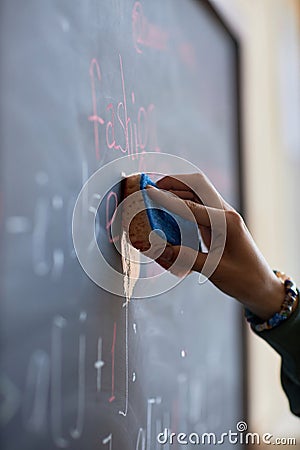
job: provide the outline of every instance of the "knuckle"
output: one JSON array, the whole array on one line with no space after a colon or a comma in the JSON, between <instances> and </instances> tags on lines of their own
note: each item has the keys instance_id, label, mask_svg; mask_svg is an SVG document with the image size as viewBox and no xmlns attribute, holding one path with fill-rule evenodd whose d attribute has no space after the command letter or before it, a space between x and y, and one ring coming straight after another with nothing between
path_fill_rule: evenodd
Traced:
<instances>
[{"instance_id":1,"label":"knuckle","mask_svg":"<svg viewBox=\"0 0 300 450\"><path fill-rule=\"evenodd\" d=\"M233 225L240 227L243 225L243 219L242 217L236 210L232 209L233 210L228 210L225 212L226 218L228 225L232 224Z\"/></svg>"},{"instance_id":2,"label":"knuckle","mask_svg":"<svg viewBox=\"0 0 300 450\"><path fill-rule=\"evenodd\" d=\"M198 206L194 201L190 200L186 200L185 202L189 209L193 212L195 212L195 210L196 210Z\"/></svg>"},{"instance_id":3,"label":"knuckle","mask_svg":"<svg viewBox=\"0 0 300 450\"><path fill-rule=\"evenodd\" d=\"M191 208L193 207L193 201L188 199L185 201L185 202L188 207Z\"/></svg>"},{"instance_id":4,"label":"knuckle","mask_svg":"<svg viewBox=\"0 0 300 450\"><path fill-rule=\"evenodd\" d=\"M202 172L198 172L195 174L194 175L198 182L199 180L200 182L206 180L207 180L207 179L206 175Z\"/></svg>"}]
</instances>

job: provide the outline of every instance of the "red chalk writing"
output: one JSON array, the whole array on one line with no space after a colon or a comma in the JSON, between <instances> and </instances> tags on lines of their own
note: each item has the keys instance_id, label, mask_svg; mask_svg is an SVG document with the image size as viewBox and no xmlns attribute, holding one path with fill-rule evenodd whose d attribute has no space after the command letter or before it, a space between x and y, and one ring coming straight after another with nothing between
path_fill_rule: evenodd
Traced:
<instances>
[{"instance_id":1,"label":"red chalk writing","mask_svg":"<svg viewBox=\"0 0 300 450\"><path fill-rule=\"evenodd\" d=\"M143 53L143 47L149 47L153 48L157 50L167 50L169 37L168 33L156 25L148 21L147 17L144 14L142 6L140 2L135 2L132 12L132 31L134 47L138 53Z\"/></svg>"},{"instance_id":2,"label":"red chalk writing","mask_svg":"<svg viewBox=\"0 0 300 450\"><path fill-rule=\"evenodd\" d=\"M196 70L196 54L194 46L191 43L187 42L183 42L185 43L181 43L178 47L178 52L180 57L184 64L192 70Z\"/></svg>"},{"instance_id":3,"label":"red chalk writing","mask_svg":"<svg viewBox=\"0 0 300 450\"><path fill-rule=\"evenodd\" d=\"M142 106L136 107L136 95L132 90L128 103L122 58L119 54L119 61L122 95L121 100L115 104L111 102L104 107L100 104L101 84L102 79L100 66L97 60L93 58L90 65L90 74L92 98L92 113L87 119L93 123L95 154L98 161L104 155L100 148L104 141L108 149L115 150L128 155L133 159L137 158L146 151L160 151L157 141L155 105L151 103L147 106ZM99 110L104 112L103 117L99 115Z\"/></svg>"},{"instance_id":4,"label":"red chalk writing","mask_svg":"<svg viewBox=\"0 0 300 450\"><path fill-rule=\"evenodd\" d=\"M96 59L92 59L90 66L90 73L92 94L93 115L89 116L89 120L94 123L94 136L95 146L96 158L99 159L100 157L99 143L99 139L98 126L104 124L104 120L97 114L97 101L96 97L95 74L96 70L96 77L99 83L101 80L101 74L99 65Z\"/></svg>"}]
</instances>

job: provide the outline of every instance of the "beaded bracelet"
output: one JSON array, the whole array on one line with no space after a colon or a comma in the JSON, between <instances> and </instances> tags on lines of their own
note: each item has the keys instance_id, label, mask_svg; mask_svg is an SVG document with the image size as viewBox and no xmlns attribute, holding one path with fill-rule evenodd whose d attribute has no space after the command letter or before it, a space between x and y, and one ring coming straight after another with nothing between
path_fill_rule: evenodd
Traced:
<instances>
[{"instance_id":1,"label":"beaded bracelet","mask_svg":"<svg viewBox=\"0 0 300 450\"><path fill-rule=\"evenodd\" d=\"M280 271L274 270L275 275L281 280L285 287L285 295L283 303L280 311L274 314L271 318L266 321L263 321L249 310L245 308L245 316L247 320L251 325L252 329L258 332L271 329L276 327L282 322L289 318L291 315L298 296L298 293L296 285L293 280Z\"/></svg>"}]
</instances>

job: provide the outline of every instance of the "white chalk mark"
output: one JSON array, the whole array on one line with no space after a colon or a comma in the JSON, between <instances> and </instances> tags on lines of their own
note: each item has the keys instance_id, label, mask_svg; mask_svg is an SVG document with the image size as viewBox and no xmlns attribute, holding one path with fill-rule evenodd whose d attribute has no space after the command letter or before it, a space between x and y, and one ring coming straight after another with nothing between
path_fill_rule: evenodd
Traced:
<instances>
[{"instance_id":1,"label":"white chalk mark","mask_svg":"<svg viewBox=\"0 0 300 450\"><path fill-rule=\"evenodd\" d=\"M147 431L146 435L147 437L147 450L152 450L151 444L152 438L152 413L153 405L157 404L161 404L162 400L162 398L161 397L157 397L155 398L151 398L147 399Z\"/></svg>"},{"instance_id":2,"label":"white chalk mark","mask_svg":"<svg viewBox=\"0 0 300 450\"><path fill-rule=\"evenodd\" d=\"M181 405L180 410L180 431L185 432L187 431L187 419L189 411L188 396L188 379L187 374L183 373L179 373L177 377L178 387L179 405Z\"/></svg>"},{"instance_id":3,"label":"white chalk mark","mask_svg":"<svg viewBox=\"0 0 300 450\"><path fill-rule=\"evenodd\" d=\"M6 219L6 229L7 233L14 234L20 234L29 232L31 229L31 222L28 218L21 216L11 216Z\"/></svg>"},{"instance_id":4,"label":"white chalk mark","mask_svg":"<svg viewBox=\"0 0 300 450\"><path fill-rule=\"evenodd\" d=\"M87 317L87 315L86 311L81 311L80 313L79 320L82 322L86 321Z\"/></svg>"},{"instance_id":5,"label":"white chalk mark","mask_svg":"<svg viewBox=\"0 0 300 450\"><path fill-rule=\"evenodd\" d=\"M99 194L93 194L93 198L97 198L95 199L100 200L102 196Z\"/></svg>"},{"instance_id":6,"label":"white chalk mark","mask_svg":"<svg viewBox=\"0 0 300 450\"><path fill-rule=\"evenodd\" d=\"M182 358L185 358L186 356L186 351L185 350L181 350L181 354L180 352Z\"/></svg>"},{"instance_id":7,"label":"white chalk mark","mask_svg":"<svg viewBox=\"0 0 300 450\"><path fill-rule=\"evenodd\" d=\"M135 382L136 380L136 374L137 373L133 372L132 377L132 382Z\"/></svg>"},{"instance_id":8,"label":"white chalk mark","mask_svg":"<svg viewBox=\"0 0 300 450\"><path fill-rule=\"evenodd\" d=\"M187 382L187 375L183 373L179 373L177 377L177 380L179 384L182 384Z\"/></svg>"},{"instance_id":9,"label":"white chalk mark","mask_svg":"<svg viewBox=\"0 0 300 450\"><path fill-rule=\"evenodd\" d=\"M62 196L56 195L52 197L52 205L53 209L58 210L59 210L63 208L63 198L61 197Z\"/></svg>"},{"instance_id":10,"label":"white chalk mark","mask_svg":"<svg viewBox=\"0 0 300 450\"><path fill-rule=\"evenodd\" d=\"M35 178L36 183L41 186L45 186L47 183L48 185L49 177L47 173L43 171L40 171L36 173Z\"/></svg>"},{"instance_id":11,"label":"white chalk mark","mask_svg":"<svg viewBox=\"0 0 300 450\"><path fill-rule=\"evenodd\" d=\"M163 429L165 429L165 428L170 432L171 421L170 418L170 414L169 412L165 412L163 415ZM170 450L170 448L169 439L166 444L164 446L164 450Z\"/></svg>"},{"instance_id":12,"label":"white chalk mark","mask_svg":"<svg viewBox=\"0 0 300 450\"><path fill-rule=\"evenodd\" d=\"M25 391L23 407L23 419L24 427L30 431L37 432L45 429L47 414L48 396L50 377L50 362L48 354L44 351L38 350L33 353L30 359L27 372L26 386Z\"/></svg>"},{"instance_id":13,"label":"white chalk mark","mask_svg":"<svg viewBox=\"0 0 300 450\"><path fill-rule=\"evenodd\" d=\"M156 399L154 398L151 398L147 399L147 435L146 433L147 439L147 445L146 449L148 450L152 450L151 447L151 441L152 415L152 408L156 401Z\"/></svg>"},{"instance_id":14,"label":"white chalk mark","mask_svg":"<svg viewBox=\"0 0 300 450\"><path fill-rule=\"evenodd\" d=\"M127 301L122 305L125 309L125 406L124 410L119 410L119 414L126 416L128 412L129 390L129 352L128 331L128 326L129 316L128 312L129 306L129 301Z\"/></svg>"},{"instance_id":15,"label":"white chalk mark","mask_svg":"<svg viewBox=\"0 0 300 450\"><path fill-rule=\"evenodd\" d=\"M101 390L101 372L104 365L104 361L102 361L102 338L100 337L99 336L98 341L97 356L97 360L94 364L94 366L97 372L97 391L100 392Z\"/></svg>"},{"instance_id":16,"label":"white chalk mark","mask_svg":"<svg viewBox=\"0 0 300 450\"><path fill-rule=\"evenodd\" d=\"M123 230L121 238L121 245L122 265L124 277L123 285L124 287L124 294L127 302L129 302L132 296L135 285L139 277L140 271L140 252L135 249L131 244L127 232Z\"/></svg>"},{"instance_id":17,"label":"white chalk mark","mask_svg":"<svg viewBox=\"0 0 300 450\"><path fill-rule=\"evenodd\" d=\"M79 338L79 347L78 370L78 408L76 426L75 428L70 430L70 433L73 439L77 439L81 437L83 430L84 421L85 403L85 370L86 348L86 339L85 335L81 334Z\"/></svg>"},{"instance_id":18,"label":"white chalk mark","mask_svg":"<svg viewBox=\"0 0 300 450\"><path fill-rule=\"evenodd\" d=\"M194 377L190 380L189 395L189 419L191 423L197 423L201 421L201 415L205 416L204 415L204 411L206 407L206 401L204 393L203 386L205 386L207 381L203 379L203 374L198 369Z\"/></svg>"},{"instance_id":19,"label":"white chalk mark","mask_svg":"<svg viewBox=\"0 0 300 450\"><path fill-rule=\"evenodd\" d=\"M97 213L101 197L101 195L97 193L94 193L92 196L89 208L88 207L88 211L94 214L95 216ZM96 206L92 206L95 204L96 204Z\"/></svg>"},{"instance_id":20,"label":"white chalk mark","mask_svg":"<svg viewBox=\"0 0 300 450\"><path fill-rule=\"evenodd\" d=\"M162 425L162 421L159 419L157 419L156 422L156 434L155 432L156 438L162 431L163 433ZM158 440L157 438L156 440L156 449L154 450L160 450L162 446L162 445Z\"/></svg>"},{"instance_id":21,"label":"white chalk mark","mask_svg":"<svg viewBox=\"0 0 300 450\"><path fill-rule=\"evenodd\" d=\"M54 442L59 448L64 448L68 447L69 443L62 435L62 331L68 321L61 316L57 316L53 319L51 342L51 429Z\"/></svg>"},{"instance_id":22,"label":"white chalk mark","mask_svg":"<svg viewBox=\"0 0 300 450\"><path fill-rule=\"evenodd\" d=\"M64 263L64 253L62 249L58 248L53 250L53 265L52 269L51 276L54 281L56 281L60 279L63 271Z\"/></svg>"},{"instance_id":23,"label":"white chalk mark","mask_svg":"<svg viewBox=\"0 0 300 450\"><path fill-rule=\"evenodd\" d=\"M135 323L133 323L133 330L136 335L137 332L137 324Z\"/></svg>"},{"instance_id":24,"label":"white chalk mark","mask_svg":"<svg viewBox=\"0 0 300 450\"><path fill-rule=\"evenodd\" d=\"M35 212L34 227L32 236L33 252L33 262L34 270L37 275L42 276L46 275L49 271L49 265L46 260L46 237L48 225L48 205L45 199L39 199L36 205Z\"/></svg>"},{"instance_id":25,"label":"white chalk mark","mask_svg":"<svg viewBox=\"0 0 300 450\"><path fill-rule=\"evenodd\" d=\"M107 437L102 440L102 443L105 444L109 443L109 450L112 450L112 434L109 434Z\"/></svg>"},{"instance_id":26,"label":"white chalk mark","mask_svg":"<svg viewBox=\"0 0 300 450\"><path fill-rule=\"evenodd\" d=\"M210 391L208 398L207 396L208 406L208 411L207 418L208 426L218 428L222 422L222 417L224 413L224 406L221 400L222 398L222 355L220 349L215 349L215 351L210 351L207 355L207 365L206 363L207 372L209 375L208 385L213 387ZM215 412L213 415L213 411Z\"/></svg>"},{"instance_id":27,"label":"white chalk mark","mask_svg":"<svg viewBox=\"0 0 300 450\"><path fill-rule=\"evenodd\" d=\"M134 450L145 450L146 446L146 439L145 430L143 428L139 428L136 445L136 449Z\"/></svg>"},{"instance_id":28,"label":"white chalk mark","mask_svg":"<svg viewBox=\"0 0 300 450\"><path fill-rule=\"evenodd\" d=\"M97 212L97 211L99 207L100 201L102 197L100 194L96 193L94 193L91 198L90 205L90 212Z\"/></svg>"},{"instance_id":29,"label":"white chalk mark","mask_svg":"<svg viewBox=\"0 0 300 450\"><path fill-rule=\"evenodd\" d=\"M88 252L91 252L94 248L96 244L96 239L93 238L88 246Z\"/></svg>"},{"instance_id":30,"label":"white chalk mark","mask_svg":"<svg viewBox=\"0 0 300 450\"><path fill-rule=\"evenodd\" d=\"M7 425L15 415L18 410L20 405L21 393L12 381L5 375L0 375L0 396L1 400L0 415L0 426L3 427Z\"/></svg>"},{"instance_id":31,"label":"white chalk mark","mask_svg":"<svg viewBox=\"0 0 300 450\"><path fill-rule=\"evenodd\" d=\"M98 220L97 219L97 214L100 202L101 196L100 194L94 193L92 197L91 203L96 203L96 206L89 206L88 211L94 215L95 215L95 232L93 238L89 244L88 247L88 251L91 252L97 244L97 237L100 231L100 225ZM96 201L93 200L95 199Z\"/></svg>"},{"instance_id":32,"label":"white chalk mark","mask_svg":"<svg viewBox=\"0 0 300 450\"><path fill-rule=\"evenodd\" d=\"M70 196L67 202L66 210L66 216L68 227L67 236L68 250L67 252L70 257L70 258L75 259L77 258L74 246L72 234L72 226L73 214L74 206L76 202L76 198L72 196Z\"/></svg>"},{"instance_id":33,"label":"white chalk mark","mask_svg":"<svg viewBox=\"0 0 300 450\"><path fill-rule=\"evenodd\" d=\"M62 17L61 20L61 25L62 29L64 32L68 32L70 29L70 23L66 18Z\"/></svg>"},{"instance_id":34,"label":"white chalk mark","mask_svg":"<svg viewBox=\"0 0 300 450\"><path fill-rule=\"evenodd\" d=\"M102 368L104 366L104 362L100 360L98 360L94 363L94 367L97 369Z\"/></svg>"},{"instance_id":35,"label":"white chalk mark","mask_svg":"<svg viewBox=\"0 0 300 450\"><path fill-rule=\"evenodd\" d=\"M92 206L91 206L88 208L89 212L93 213L95 216L97 213L97 208L96 208Z\"/></svg>"},{"instance_id":36,"label":"white chalk mark","mask_svg":"<svg viewBox=\"0 0 300 450\"><path fill-rule=\"evenodd\" d=\"M61 328L65 327L67 322L65 318L61 316L56 316L53 321L53 323L57 328Z\"/></svg>"},{"instance_id":37,"label":"white chalk mark","mask_svg":"<svg viewBox=\"0 0 300 450\"><path fill-rule=\"evenodd\" d=\"M129 244L127 233L123 232L121 240L121 244L122 262L124 277L124 291L126 300L123 306L125 309L125 356L126 364L125 371L126 369L125 378L125 406L124 411L119 411L119 414L126 416L128 411L129 393L129 348L128 337L129 331L128 316L129 302L134 288L136 277L132 280L131 275L132 271L134 275L138 275L134 272L137 270L137 266L130 266L129 250L131 246Z\"/></svg>"}]
</instances>

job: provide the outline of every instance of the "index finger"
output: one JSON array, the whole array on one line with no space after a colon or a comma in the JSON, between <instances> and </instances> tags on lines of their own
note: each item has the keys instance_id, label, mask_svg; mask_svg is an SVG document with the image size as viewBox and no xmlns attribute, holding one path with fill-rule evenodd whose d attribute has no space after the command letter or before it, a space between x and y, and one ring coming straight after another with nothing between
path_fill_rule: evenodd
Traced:
<instances>
[{"instance_id":1,"label":"index finger","mask_svg":"<svg viewBox=\"0 0 300 450\"><path fill-rule=\"evenodd\" d=\"M211 182L205 175L202 171L198 173L188 174L178 174L170 176L166 176L161 179L157 182L157 186L161 189L167 190L186 191L193 192L200 200L204 205L212 207L219 209L228 209L228 205Z\"/></svg>"},{"instance_id":2,"label":"index finger","mask_svg":"<svg viewBox=\"0 0 300 450\"><path fill-rule=\"evenodd\" d=\"M161 189L168 190L178 190L178 191L182 190L186 191L190 191L192 190L182 179L182 177L187 177L184 175L174 175L174 177L170 176L166 176L162 178L156 182L157 186ZM192 175L188 175L189 179Z\"/></svg>"}]
</instances>

